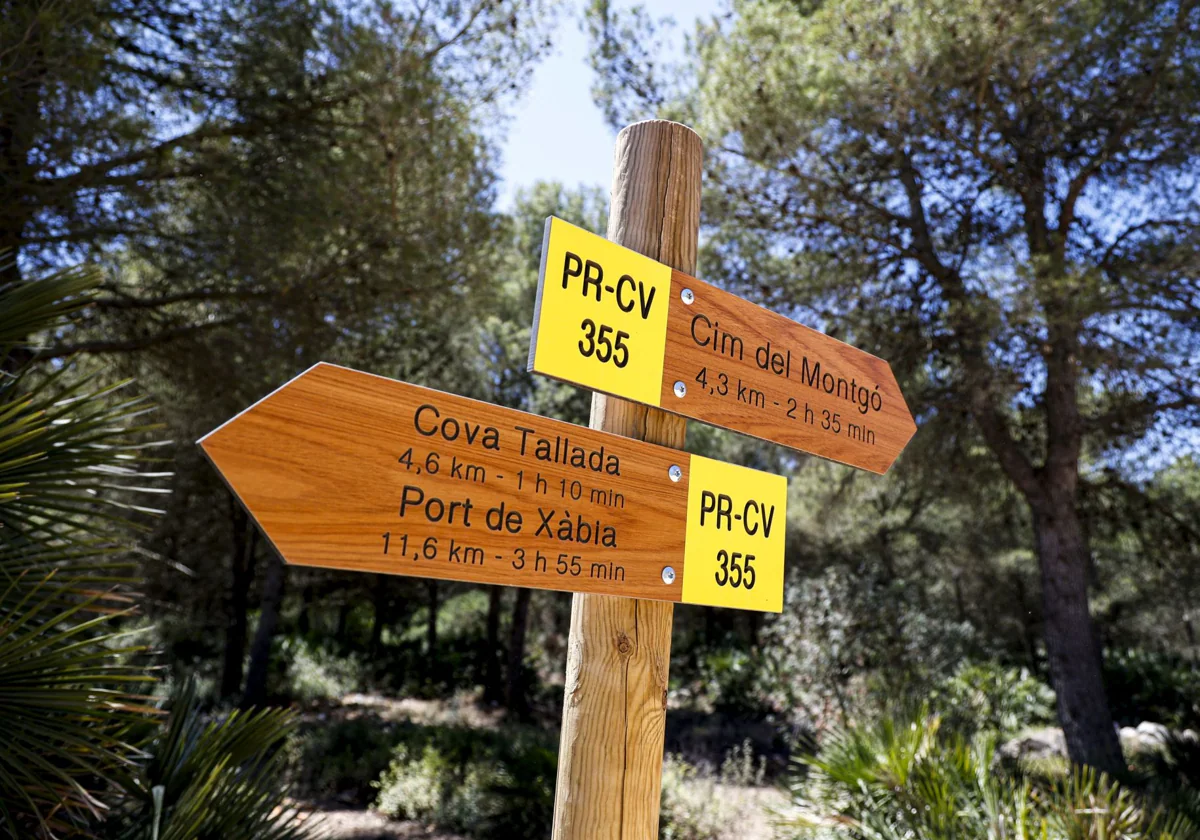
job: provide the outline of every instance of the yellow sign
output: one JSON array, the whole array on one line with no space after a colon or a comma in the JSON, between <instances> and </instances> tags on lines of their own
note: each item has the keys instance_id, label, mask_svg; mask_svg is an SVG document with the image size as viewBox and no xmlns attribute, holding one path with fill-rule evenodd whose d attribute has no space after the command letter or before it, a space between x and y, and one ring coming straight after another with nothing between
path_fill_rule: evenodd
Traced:
<instances>
[{"instance_id":1,"label":"yellow sign","mask_svg":"<svg viewBox=\"0 0 1200 840\"><path fill-rule=\"evenodd\" d=\"M787 486L786 478L693 455L690 463L685 546L685 573L682 595L682 602L773 612L782 611L783 595Z\"/></svg>"},{"instance_id":2,"label":"yellow sign","mask_svg":"<svg viewBox=\"0 0 1200 840\"><path fill-rule=\"evenodd\" d=\"M529 370L881 474L887 472L916 430L915 423L888 362L554 217L547 221Z\"/></svg>"},{"instance_id":3,"label":"yellow sign","mask_svg":"<svg viewBox=\"0 0 1200 840\"><path fill-rule=\"evenodd\" d=\"M546 226L530 367L547 375L659 407L672 271L669 267L553 217Z\"/></svg>"}]
</instances>

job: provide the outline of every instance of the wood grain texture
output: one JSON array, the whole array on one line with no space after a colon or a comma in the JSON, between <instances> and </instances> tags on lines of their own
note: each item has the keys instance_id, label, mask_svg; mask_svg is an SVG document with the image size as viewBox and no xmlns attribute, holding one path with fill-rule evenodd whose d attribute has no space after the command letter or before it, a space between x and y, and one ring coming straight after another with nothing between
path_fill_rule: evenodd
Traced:
<instances>
[{"instance_id":1,"label":"wood grain texture","mask_svg":"<svg viewBox=\"0 0 1200 840\"><path fill-rule=\"evenodd\" d=\"M573 600L554 816L553 840L652 840L658 836L662 762L673 606L668 603L577 594ZM701 138L685 126L665 121L647 121L626 127L617 137L608 239L680 270L694 274L698 241L702 153ZM593 399L591 427L678 448L685 444L686 420L668 413L596 393Z\"/></svg>"},{"instance_id":2,"label":"wood grain texture","mask_svg":"<svg viewBox=\"0 0 1200 840\"><path fill-rule=\"evenodd\" d=\"M661 407L699 420L880 474L886 473L917 429L888 362L679 271L672 274L661 397ZM673 392L676 381L683 382L688 390L682 399ZM692 304L684 304L680 294L686 288L695 294Z\"/></svg>"},{"instance_id":3,"label":"wood grain texture","mask_svg":"<svg viewBox=\"0 0 1200 840\"><path fill-rule=\"evenodd\" d=\"M202 439L200 445L285 560L294 564L516 586L679 600L682 589L690 458L673 450L337 366L320 363ZM662 567L670 562L679 573L672 584L662 582ZM668 476L674 464L684 473L677 483ZM579 451L584 462L576 467L567 453ZM538 456L542 439L552 460ZM488 513L503 508L503 519ZM563 521L571 526L564 540ZM543 529L543 513L552 527Z\"/></svg>"}]
</instances>

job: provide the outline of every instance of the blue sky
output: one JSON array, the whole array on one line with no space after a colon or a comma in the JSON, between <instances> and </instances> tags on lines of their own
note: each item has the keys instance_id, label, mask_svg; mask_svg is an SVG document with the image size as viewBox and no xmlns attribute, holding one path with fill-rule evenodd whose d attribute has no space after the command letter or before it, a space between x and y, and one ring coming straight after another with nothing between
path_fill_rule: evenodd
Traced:
<instances>
[{"instance_id":1,"label":"blue sky","mask_svg":"<svg viewBox=\"0 0 1200 840\"><path fill-rule=\"evenodd\" d=\"M580 26L581 7L586 0L573 0L564 12L556 34L554 51L536 68L530 88L518 102L504 142L499 207L508 210L515 190L539 180L556 180L571 185L610 186L614 133L605 124L601 112L591 100L592 73L586 62L587 38ZM682 33L691 31L698 16L708 17L720 10L722 0L641 0L652 18L673 17L678 25L675 31L677 43L682 44ZM615 0L614 5L627 6L630 0Z\"/></svg>"}]
</instances>

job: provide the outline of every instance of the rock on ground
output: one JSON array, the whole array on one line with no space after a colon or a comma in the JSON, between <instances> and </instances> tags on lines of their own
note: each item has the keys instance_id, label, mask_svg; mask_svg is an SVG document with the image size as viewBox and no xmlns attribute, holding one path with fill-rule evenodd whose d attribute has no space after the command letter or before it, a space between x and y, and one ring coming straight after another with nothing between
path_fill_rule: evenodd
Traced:
<instances>
[{"instance_id":1,"label":"rock on ground","mask_svg":"<svg viewBox=\"0 0 1200 840\"><path fill-rule=\"evenodd\" d=\"M1002 745L999 749L999 755L1004 758L1017 760L1065 758L1068 754L1062 729L1049 727L1030 730Z\"/></svg>"},{"instance_id":2,"label":"rock on ground","mask_svg":"<svg viewBox=\"0 0 1200 840\"><path fill-rule=\"evenodd\" d=\"M1065 740L1061 729L1051 727L1027 731L1003 744L998 751L1002 758L1019 760L1068 758ZM1119 731L1119 738L1122 749L1127 755L1159 750L1171 739L1172 733L1169 728L1159 723L1144 721L1136 727L1122 727ZM1197 734L1189 729L1174 735L1184 741L1196 739Z\"/></svg>"}]
</instances>

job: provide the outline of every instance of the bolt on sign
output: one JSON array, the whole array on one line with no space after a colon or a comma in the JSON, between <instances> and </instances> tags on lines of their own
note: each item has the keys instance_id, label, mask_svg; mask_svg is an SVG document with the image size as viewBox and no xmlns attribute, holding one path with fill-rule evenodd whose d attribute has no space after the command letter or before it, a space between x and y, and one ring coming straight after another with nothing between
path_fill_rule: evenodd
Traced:
<instances>
[{"instance_id":1,"label":"bolt on sign","mask_svg":"<svg viewBox=\"0 0 1200 840\"><path fill-rule=\"evenodd\" d=\"M888 362L552 216L546 223L529 364L532 371L878 473L886 472L915 432L915 425Z\"/></svg>"},{"instance_id":2,"label":"bolt on sign","mask_svg":"<svg viewBox=\"0 0 1200 840\"><path fill-rule=\"evenodd\" d=\"M785 478L325 363L313 367L199 440L200 446L286 562L294 564L779 612L782 608L787 487Z\"/></svg>"}]
</instances>

